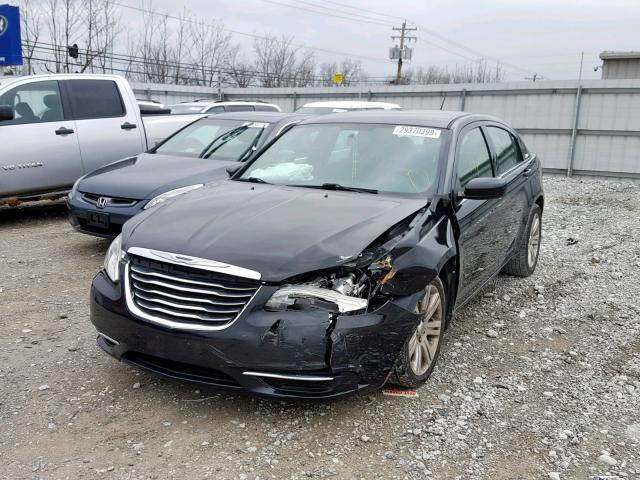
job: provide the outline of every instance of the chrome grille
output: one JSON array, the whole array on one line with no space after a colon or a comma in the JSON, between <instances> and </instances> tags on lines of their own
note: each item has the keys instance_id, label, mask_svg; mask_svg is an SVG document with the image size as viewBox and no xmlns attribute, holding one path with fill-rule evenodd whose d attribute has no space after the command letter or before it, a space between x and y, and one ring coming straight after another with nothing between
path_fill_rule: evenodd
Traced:
<instances>
[{"instance_id":1,"label":"chrome grille","mask_svg":"<svg viewBox=\"0 0 640 480\"><path fill-rule=\"evenodd\" d=\"M133 313L145 319L177 328L218 329L229 325L242 311L258 290L260 282L232 276L135 256L131 256L127 266L126 289L128 304Z\"/></svg>"},{"instance_id":2,"label":"chrome grille","mask_svg":"<svg viewBox=\"0 0 640 480\"><path fill-rule=\"evenodd\" d=\"M85 201L94 205L96 205L100 197L104 197L106 200L106 206L121 207L127 207L134 206L139 200L125 198L111 197L107 197L95 194L89 193L82 193L82 196Z\"/></svg>"}]
</instances>

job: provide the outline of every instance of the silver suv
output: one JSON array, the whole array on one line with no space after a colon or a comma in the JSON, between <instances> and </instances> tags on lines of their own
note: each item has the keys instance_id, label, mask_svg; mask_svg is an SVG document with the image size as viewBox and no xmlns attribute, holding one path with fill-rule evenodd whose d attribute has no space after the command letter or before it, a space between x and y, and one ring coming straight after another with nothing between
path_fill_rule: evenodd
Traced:
<instances>
[{"instance_id":1,"label":"silver suv","mask_svg":"<svg viewBox=\"0 0 640 480\"><path fill-rule=\"evenodd\" d=\"M280 107L274 104L258 101L222 101L196 100L192 102L185 102L168 106L171 110L171 114L187 114L206 113L210 114L230 112L258 111L277 112L281 112Z\"/></svg>"}]
</instances>

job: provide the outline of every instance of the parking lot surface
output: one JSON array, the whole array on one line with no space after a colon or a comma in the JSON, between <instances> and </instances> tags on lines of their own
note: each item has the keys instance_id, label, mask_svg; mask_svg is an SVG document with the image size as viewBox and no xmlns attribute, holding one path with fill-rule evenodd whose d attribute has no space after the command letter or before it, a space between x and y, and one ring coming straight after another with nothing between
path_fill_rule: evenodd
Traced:
<instances>
[{"instance_id":1,"label":"parking lot surface","mask_svg":"<svg viewBox=\"0 0 640 480\"><path fill-rule=\"evenodd\" d=\"M353 478L514 479L640 478L640 185L629 182L566 179L547 176L541 257L536 274L523 280L499 275L479 296L456 315L434 374L415 398L392 397L373 392L322 405L291 404L218 394L151 377L104 355L95 344L95 332L89 321L88 295L91 279L101 265L108 242L72 232L62 204L48 203L0 211L0 478L158 478Z\"/></svg>"}]
</instances>

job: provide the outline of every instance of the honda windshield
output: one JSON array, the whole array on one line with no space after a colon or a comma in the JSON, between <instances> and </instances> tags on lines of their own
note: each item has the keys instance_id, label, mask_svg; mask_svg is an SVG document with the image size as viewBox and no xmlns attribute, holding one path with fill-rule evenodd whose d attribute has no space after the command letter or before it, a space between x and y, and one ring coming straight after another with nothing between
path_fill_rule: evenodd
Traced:
<instances>
[{"instance_id":1,"label":"honda windshield","mask_svg":"<svg viewBox=\"0 0 640 480\"><path fill-rule=\"evenodd\" d=\"M246 168L237 180L286 185L367 192L388 192L410 194L430 194L436 189L440 154L447 131L433 128L406 125L359 124L349 123L342 124L330 123L326 124L307 124L294 127L275 142Z\"/></svg>"},{"instance_id":2,"label":"honda windshield","mask_svg":"<svg viewBox=\"0 0 640 480\"><path fill-rule=\"evenodd\" d=\"M232 161L245 159L254 150L269 124L261 122L215 119L206 118L191 124L168 139L155 149L154 153L166 155L193 157Z\"/></svg>"}]
</instances>

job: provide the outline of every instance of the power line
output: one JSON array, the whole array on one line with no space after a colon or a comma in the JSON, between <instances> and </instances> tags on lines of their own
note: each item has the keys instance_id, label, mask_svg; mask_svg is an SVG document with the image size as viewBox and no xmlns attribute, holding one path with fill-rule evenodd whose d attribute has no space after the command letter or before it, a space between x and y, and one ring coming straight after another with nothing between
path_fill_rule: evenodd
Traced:
<instances>
[{"instance_id":1,"label":"power line","mask_svg":"<svg viewBox=\"0 0 640 480\"><path fill-rule=\"evenodd\" d=\"M325 3L331 4L359 11L366 12L380 16L386 17L391 19L404 21L407 19L404 17L402 17L379 12L359 7L355 7L347 5L337 2L329 0L319 0ZM412 23L414 22L409 22Z\"/></svg>"},{"instance_id":2,"label":"power line","mask_svg":"<svg viewBox=\"0 0 640 480\"><path fill-rule=\"evenodd\" d=\"M380 26L390 26L390 23L383 23L383 21L379 19L373 19L370 17L364 15L354 14L349 12L319 5L303 0L297 0L297 3L308 5L317 8L345 14L349 16L340 15L335 13L329 13L322 11L313 10L308 8L288 4L280 1L270 0L261 0L267 3L274 4L300 10L327 16L344 19L357 22L377 25ZM351 17L361 17L364 19L354 18Z\"/></svg>"},{"instance_id":3,"label":"power line","mask_svg":"<svg viewBox=\"0 0 640 480\"><path fill-rule=\"evenodd\" d=\"M123 8L134 10L139 12L185 22L197 25L205 25L215 27L213 24L206 22L185 18L178 17L174 15L162 13L136 6L125 4L115 0L106 0L106 2ZM294 47L338 55L342 57L351 57L360 58L372 61L388 63L386 59L344 52L301 44L291 43L289 44ZM244 32L223 27L224 30L230 33L262 40L269 39L266 36ZM276 40L280 43L282 41Z\"/></svg>"}]
</instances>

